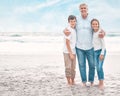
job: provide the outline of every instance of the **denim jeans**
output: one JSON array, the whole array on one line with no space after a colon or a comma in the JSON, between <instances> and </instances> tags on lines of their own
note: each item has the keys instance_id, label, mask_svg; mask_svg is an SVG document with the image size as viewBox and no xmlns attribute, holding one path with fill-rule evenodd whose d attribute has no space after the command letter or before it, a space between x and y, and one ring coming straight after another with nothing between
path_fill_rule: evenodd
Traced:
<instances>
[{"instance_id":1,"label":"denim jeans","mask_svg":"<svg viewBox=\"0 0 120 96\"><path fill-rule=\"evenodd\" d=\"M81 78L83 83L87 82L86 69L86 60L87 58L89 69L88 78L89 82L92 82L90 83L94 82L95 69L94 58L94 49L93 48L89 50L84 50L77 48L76 47L76 52L77 54L79 67Z\"/></svg>"},{"instance_id":2,"label":"denim jeans","mask_svg":"<svg viewBox=\"0 0 120 96\"><path fill-rule=\"evenodd\" d=\"M106 50L104 50L104 59L102 60L99 59L99 57L101 53L102 50L100 49L101 50L97 50L94 52L95 56L95 63L98 77L98 80L104 80L104 76L103 65L106 53Z\"/></svg>"}]
</instances>

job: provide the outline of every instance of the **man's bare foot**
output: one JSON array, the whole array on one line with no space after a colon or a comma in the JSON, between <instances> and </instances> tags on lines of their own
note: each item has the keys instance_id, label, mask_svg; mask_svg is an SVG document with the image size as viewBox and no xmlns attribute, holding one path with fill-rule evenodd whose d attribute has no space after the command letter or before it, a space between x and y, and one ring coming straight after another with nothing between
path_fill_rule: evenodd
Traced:
<instances>
[{"instance_id":1,"label":"man's bare foot","mask_svg":"<svg viewBox=\"0 0 120 96\"><path fill-rule=\"evenodd\" d=\"M86 83L82 83L82 87L86 87Z\"/></svg>"},{"instance_id":2,"label":"man's bare foot","mask_svg":"<svg viewBox=\"0 0 120 96\"><path fill-rule=\"evenodd\" d=\"M91 86L94 86L94 84L95 83L91 82Z\"/></svg>"}]
</instances>

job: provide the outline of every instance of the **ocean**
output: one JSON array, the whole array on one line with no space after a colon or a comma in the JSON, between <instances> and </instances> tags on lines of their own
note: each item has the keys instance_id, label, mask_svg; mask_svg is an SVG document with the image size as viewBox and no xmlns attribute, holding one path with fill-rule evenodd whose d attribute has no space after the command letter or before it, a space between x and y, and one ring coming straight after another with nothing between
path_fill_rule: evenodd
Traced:
<instances>
[{"instance_id":1,"label":"ocean","mask_svg":"<svg viewBox=\"0 0 120 96\"><path fill-rule=\"evenodd\" d=\"M61 52L62 52L63 42L63 35L62 31L61 33L50 32L52 33L38 32L0 32L0 53L3 54L10 54L15 53L13 54L17 53L26 54L38 54L38 53L40 54L46 52L47 50L51 51L55 51L54 50ZM110 51L111 53L113 52L117 54L120 52L120 32L110 32L112 33L107 33L105 37L106 48L109 54ZM49 49L47 45L51 46L51 50L50 47ZM56 50L56 48L57 47L58 50Z\"/></svg>"}]
</instances>

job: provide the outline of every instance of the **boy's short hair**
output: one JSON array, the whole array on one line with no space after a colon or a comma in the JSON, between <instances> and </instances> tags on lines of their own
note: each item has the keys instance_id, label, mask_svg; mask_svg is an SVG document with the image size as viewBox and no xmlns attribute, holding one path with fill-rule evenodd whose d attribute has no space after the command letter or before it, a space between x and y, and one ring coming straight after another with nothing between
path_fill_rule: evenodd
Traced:
<instances>
[{"instance_id":1,"label":"boy's short hair","mask_svg":"<svg viewBox=\"0 0 120 96\"><path fill-rule=\"evenodd\" d=\"M68 20L68 22L71 20L75 19L76 21L76 16L72 15L69 15Z\"/></svg>"}]
</instances>

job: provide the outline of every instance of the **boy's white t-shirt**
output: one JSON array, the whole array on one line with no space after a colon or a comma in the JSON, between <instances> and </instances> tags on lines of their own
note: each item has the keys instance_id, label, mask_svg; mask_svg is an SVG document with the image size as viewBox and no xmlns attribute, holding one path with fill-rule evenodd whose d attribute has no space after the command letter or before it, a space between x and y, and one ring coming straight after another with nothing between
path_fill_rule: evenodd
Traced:
<instances>
[{"instance_id":1,"label":"boy's white t-shirt","mask_svg":"<svg viewBox=\"0 0 120 96\"><path fill-rule=\"evenodd\" d=\"M68 36L67 37L64 33L64 45L63 52L65 53L69 53L66 45L66 39L70 40L70 46L73 54L76 54L75 45L76 47L76 30L72 28L69 26L66 28L72 33Z\"/></svg>"}]
</instances>

